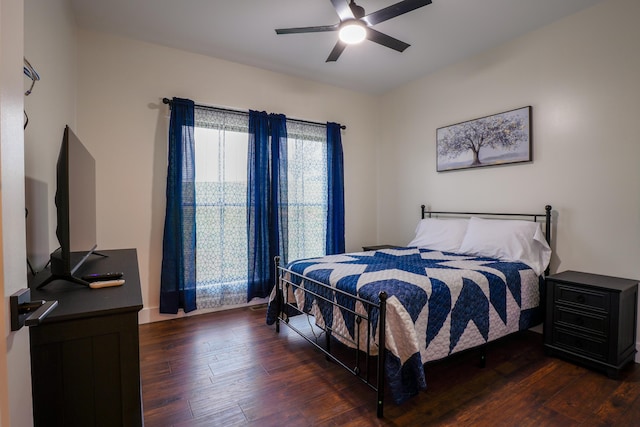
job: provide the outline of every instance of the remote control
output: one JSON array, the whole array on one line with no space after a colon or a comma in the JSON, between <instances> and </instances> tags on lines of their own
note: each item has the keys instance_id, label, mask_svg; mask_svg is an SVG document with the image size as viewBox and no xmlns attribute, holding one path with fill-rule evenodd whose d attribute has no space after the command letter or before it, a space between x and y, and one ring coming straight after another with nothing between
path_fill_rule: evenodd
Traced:
<instances>
[{"instance_id":1,"label":"remote control","mask_svg":"<svg viewBox=\"0 0 640 427\"><path fill-rule=\"evenodd\" d=\"M120 286L124 284L126 280L120 279L118 280L110 280L100 281L90 282L89 286L93 289L97 289L107 287Z\"/></svg>"},{"instance_id":2,"label":"remote control","mask_svg":"<svg viewBox=\"0 0 640 427\"><path fill-rule=\"evenodd\" d=\"M123 276L123 272L110 272L106 273L89 274L81 277L81 279L87 282L94 282L99 281L114 280L119 279Z\"/></svg>"}]
</instances>

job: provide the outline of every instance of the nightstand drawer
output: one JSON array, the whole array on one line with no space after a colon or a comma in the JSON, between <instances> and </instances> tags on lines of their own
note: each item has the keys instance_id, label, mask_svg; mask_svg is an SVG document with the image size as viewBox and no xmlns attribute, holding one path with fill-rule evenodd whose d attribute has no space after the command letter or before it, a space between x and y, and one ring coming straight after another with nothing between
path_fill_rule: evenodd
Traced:
<instances>
[{"instance_id":1,"label":"nightstand drawer","mask_svg":"<svg viewBox=\"0 0 640 427\"><path fill-rule=\"evenodd\" d=\"M584 306L585 307L608 312L609 305L610 293L582 288L573 287L562 284L558 284L555 288L555 303L564 303Z\"/></svg>"},{"instance_id":2,"label":"nightstand drawer","mask_svg":"<svg viewBox=\"0 0 640 427\"><path fill-rule=\"evenodd\" d=\"M608 344L607 340L601 340L596 337L590 337L583 335L578 335L571 331L566 331L560 328L555 328L553 335L554 337L555 345L588 357L599 360L607 360Z\"/></svg>"},{"instance_id":3,"label":"nightstand drawer","mask_svg":"<svg viewBox=\"0 0 640 427\"><path fill-rule=\"evenodd\" d=\"M556 305L555 308L554 318L557 324L574 327L585 330L589 332L594 332L606 336L609 325L607 316L589 313L582 311L572 309L564 306Z\"/></svg>"}]
</instances>

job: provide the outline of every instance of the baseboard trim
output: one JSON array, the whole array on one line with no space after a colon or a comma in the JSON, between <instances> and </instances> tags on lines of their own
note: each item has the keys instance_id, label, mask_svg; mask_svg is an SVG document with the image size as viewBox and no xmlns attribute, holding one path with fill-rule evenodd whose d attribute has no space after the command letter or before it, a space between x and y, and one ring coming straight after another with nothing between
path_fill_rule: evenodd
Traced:
<instances>
[{"instance_id":1,"label":"baseboard trim","mask_svg":"<svg viewBox=\"0 0 640 427\"><path fill-rule=\"evenodd\" d=\"M176 314L164 314L159 312L159 307L151 307L143 308L138 314L138 323L143 324L180 318L193 316L232 309L245 307L249 307L266 304L269 301L265 298L256 298L249 303L206 309L198 309L188 313L180 311Z\"/></svg>"}]
</instances>

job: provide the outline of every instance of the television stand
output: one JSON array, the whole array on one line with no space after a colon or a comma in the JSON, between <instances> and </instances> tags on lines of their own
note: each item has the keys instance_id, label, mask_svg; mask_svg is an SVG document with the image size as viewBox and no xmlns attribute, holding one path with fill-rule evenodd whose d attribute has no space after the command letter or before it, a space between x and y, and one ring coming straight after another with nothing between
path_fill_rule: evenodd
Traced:
<instances>
[{"instance_id":1,"label":"television stand","mask_svg":"<svg viewBox=\"0 0 640 427\"><path fill-rule=\"evenodd\" d=\"M77 277L70 275L60 275L51 273L43 282L37 285L36 289L41 289L50 283L57 280L61 280L67 282L69 282L89 287L89 282L83 280Z\"/></svg>"},{"instance_id":2,"label":"television stand","mask_svg":"<svg viewBox=\"0 0 640 427\"><path fill-rule=\"evenodd\" d=\"M90 255L95 255L104 258L110 257L109 255L102 252L92 251L86 254L78 263L71 273L66 273L61 256L59 255L59 251L55 251L50 255L51 270L51 274L41 283L37 285L36 289L41 289L50 283L56 280L60 280L77 284L88 287L90 286L89 282L77 277L73 274L77 269L81 268L84 263L86 263Z\"/></svg>"}]
</instances>

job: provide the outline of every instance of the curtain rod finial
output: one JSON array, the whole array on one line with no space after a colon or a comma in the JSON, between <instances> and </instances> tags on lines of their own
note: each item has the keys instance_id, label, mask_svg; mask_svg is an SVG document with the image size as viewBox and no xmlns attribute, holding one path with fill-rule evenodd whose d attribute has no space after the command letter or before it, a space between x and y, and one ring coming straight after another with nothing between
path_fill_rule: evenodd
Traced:
<instances>
[{"instance_id":1,"label":"curtain rod finial","mask_svg":"<svg viewBox=\"0 0 640 427\"><path fill-rule=\"evenodd\" d=\"M170 104L171 102L172 101L168 98L164 97L162 100L163 103L166 104Z\"/></svg>"}]
</instances>

